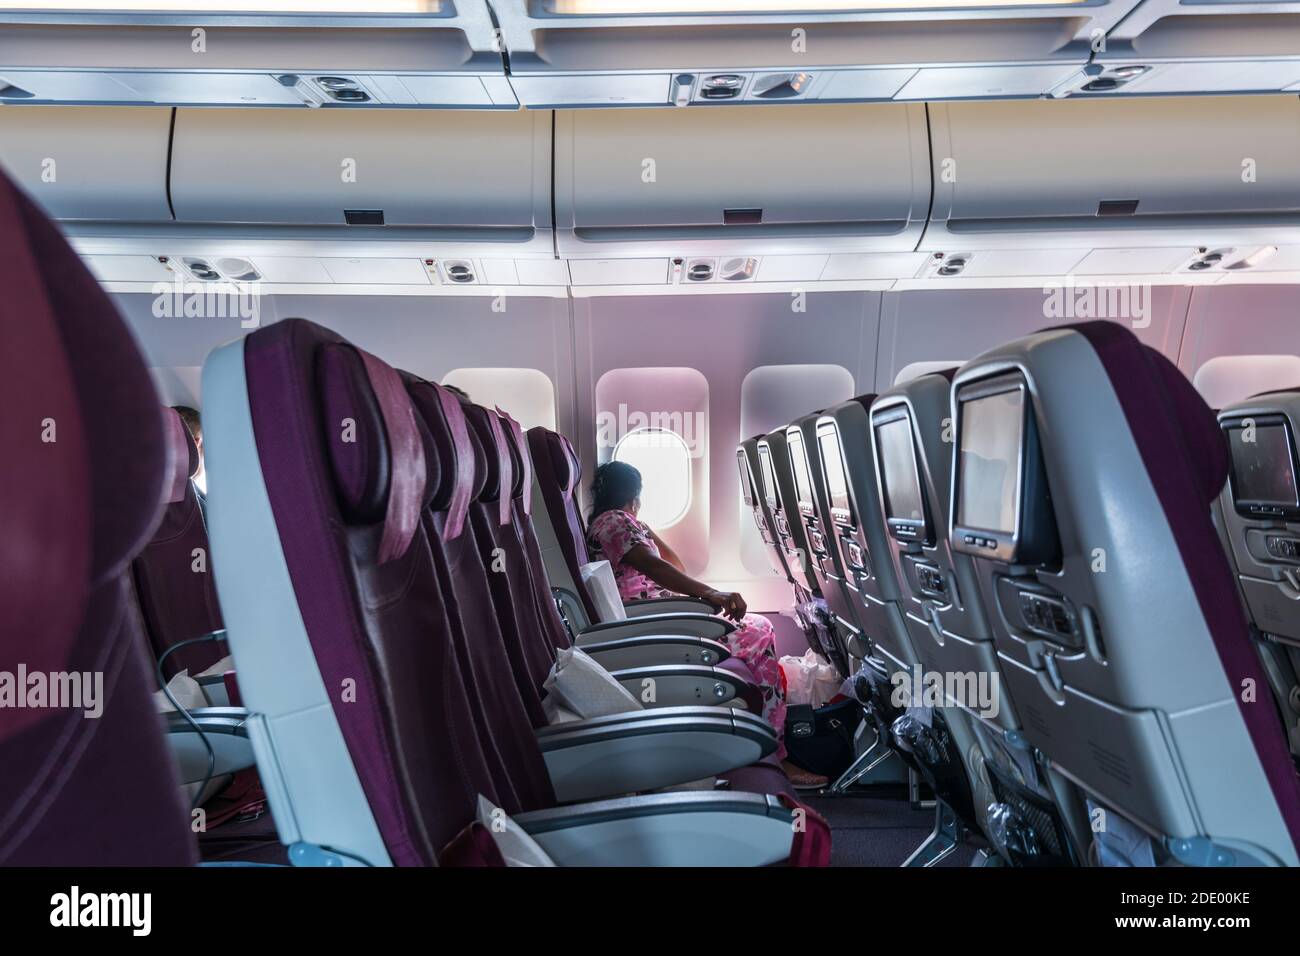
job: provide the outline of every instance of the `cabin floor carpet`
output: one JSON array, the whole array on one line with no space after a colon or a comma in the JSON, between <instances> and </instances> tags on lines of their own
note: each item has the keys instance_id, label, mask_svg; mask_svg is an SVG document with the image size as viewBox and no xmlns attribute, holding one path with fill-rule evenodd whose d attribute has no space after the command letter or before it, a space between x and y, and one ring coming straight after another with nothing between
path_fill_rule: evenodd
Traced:
<instances>
[{"instance_id":1,"label":"cabin floor carpet","mask_svg":"<svg viewBox=\"0 0 1300 956\"><path fill-rule=\"evenodd\" d=\"M934 810L914 810L904 797L886 794L865 793L842 796L800 796L826 819L832 828L832 866L898 867L923 842L933 827ZM969 866L975 854L974 847L961 845L940 866Z\"/></svg>"}]
</instances>

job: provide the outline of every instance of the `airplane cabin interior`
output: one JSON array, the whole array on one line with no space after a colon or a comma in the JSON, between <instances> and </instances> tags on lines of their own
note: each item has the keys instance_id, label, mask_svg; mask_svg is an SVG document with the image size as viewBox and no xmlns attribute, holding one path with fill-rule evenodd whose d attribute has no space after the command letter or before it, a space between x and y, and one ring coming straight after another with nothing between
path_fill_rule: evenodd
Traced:
<instances>
[{"instance_id":1,"label":"airplane cabin interior","mask_svg":"<svg viewBox=\"0 0 1300 956\"><path fill-rule=\"evenodd\" d=\"M1300 865L1300 3L1226 0L153 0L0 0L0 510L0 868L199 867L222 879L261 868L478 867L1274 868ZM89 924L76 886L52 925ZM967 873L960 891L991 899L993 878Z\"/></svg>"}]
</instances>

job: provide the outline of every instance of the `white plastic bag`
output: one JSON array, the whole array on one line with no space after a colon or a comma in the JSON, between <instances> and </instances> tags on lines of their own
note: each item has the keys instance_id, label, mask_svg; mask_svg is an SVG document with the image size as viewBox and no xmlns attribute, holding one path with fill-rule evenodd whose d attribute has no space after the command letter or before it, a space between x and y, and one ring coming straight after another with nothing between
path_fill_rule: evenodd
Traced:
<instances>
[{"instance_id":1,"label":"white plastic bag","mask_svg":"<svg viewBox=\"0 0 1300 956\"><path fill-rule=\"evenodd\" d=\"M582 718L589 718L645 709L642 704L607 671L588 655L576 647L558 650L556 661L543 686L547 694L546 701L552 701L557 723L563 721L565 710Z\"/></svg>"},{"instance_id":2,"label":"white plastic bag","mask_svg":"<svg viewBox=\"0 0 1300 956\"><path fill-rule=\"evenodd\" d=\"M778 659L786 679L786 704L808 704L816 708L822 707L839 693L842 682L834 666L810 649L802 657L786 656Z\"/></svg>"},{"instance_id":3,"label":"white plastic bag","mask_svg":"<svg viewBox=\"0 0 1300 956\"><path fill-rule=\"evenodd\" d=\"M626 619L626 612L619 594L610 563L606 559L582 565L580 571L583 583L595 606L600 623L604 623Z\"/></svg>"}]
</instances>

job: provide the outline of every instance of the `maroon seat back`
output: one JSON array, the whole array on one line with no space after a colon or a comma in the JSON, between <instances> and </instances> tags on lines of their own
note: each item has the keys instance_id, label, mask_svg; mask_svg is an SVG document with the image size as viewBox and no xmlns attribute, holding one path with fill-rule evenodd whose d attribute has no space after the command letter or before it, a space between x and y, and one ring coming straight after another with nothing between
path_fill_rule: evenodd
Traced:
<instances>
[{"instance_id":1,"label":"maroon seat back","mask_svg":"<svg viewBox=\"0 0 1300 956\"><path fill-rule=\"evenodd\" d=\"M515 524L516 467L498 414L471 403L462 403L467 423L477 443L483 448L484 480L478 497L471 508L469 532L475 536L479 552L489 560L487 578L514 679L534 727L548 724L542 705L543 684L553 664L555 651L548 629L534 595L534 576Z\"/></svg>"},{"instance_id":2,"label":"maroon seat back","mask_svg":"<svg viewBox=\"0 0 1300 956\"><path fill-rule=\"evenodd\" d=\"M511 668L508 640L513 623L509 615L499 615L491 581L492 544L479 536L474 513L497 509L497 499L482 503L488 481L487 454L466 417L466 408L455 395L439 386L407 376L407 384L413 402L443 460L455 462L462 481L468 478L469 492L462 506L426 509L426 529L462 665L464 679L484 745L497 754L506 777L499 783L499 806L509 812L553 806L555 797L534 731L535 724Z\"/></svg>"},{"instance_id":3,"label":"maroon seat back","mask_svg":"<svg viewBox=\"0 0 1300 956\"><path fill-rule=\"evenodd\" d=\"M414 413L397 373L322 327L294 318L250 334L245 345L249 400L262 470L292 584L322 678L331 689L353 680L355 700L331 693L332 706L362 786L394 864L427 866L446 842L474 816L479 793L506 806L496 782L509 779L496 754L482 748L472 707L422 517L425 506L444 507L456 488L456 463L443 457Z\"/></svg>"},{"instance_id":4,"label":"maroon seat back","mask_svg":"<svg viewBox=\"0 0 1300 956\"><path fill-rule=\"evenodd\" d=\"M199 454L193 438L175 409L163 408L163 416L172 453L172 469L165 484L168 498L157 530L133 563L132 572L137 598L155 660L178 643L221 629L223 625L210 566L210 551L204 515L191 479L199 467ZM194 677L229 654L225 641L211 641L185 647L169 655L163 663L164 675L169 678L184 668Z\"/></svg>"},{"instance_id":5,"label":"maroon seat back","mask_svg":"<svg viewBox=\"0 0 1300 956\"><path fill-rule=\"evenodd\" d=\"M1177 546L1225 673L1232 687L1269 687L1258 651L1254 648L1233 569L1213 523L1211 506L1227 482L1229 451L1216 417L1188 379L1161 353L1143 344L1118 322L1095 321L1067 326L1085 337L1096 352L1118 399ZM1300 851L1300 784L1283 731L1273 712L1237 693L1237 705L1295 847Z\"/></svg>"},{"instance_id":6,"label":"maroon seat back","mask_svg":"<svg viewBox=\"0 0 1300 956\"><path fill-rule=\"evenodd\" d=\"M572 643L552 593L533 519L533 483L534 465L526 436L520 425L508 414L497 409L502 421L502 435L509 453L514 480L512 494L513 526L525 559L525 566L528 571L533 603L538 609L552 657L558 650L569 647Z\"/></svg>"},{"instance_id":7,"label":"maroon seat back","mask_svg":"<svg viewBox=\"0 0 1300 956\"><path fill-rule=\"evenodd\" d=\"M527 440L542 501L570 574L575 591L589 622L600 621L594 603L582 581L580 567L590 561L585 537L586 531L579 508L577 494L581 479L581 462L565 436L539 426L528 430Z\"/></svg>"},{"instance_id":8,"label":"maroon seat back","mask_svg":"<svg viewBox=\"0 0 1300 956\"><path fill-rule=\"evenodd\" d=\"M163 741L144 652L144 637L126 578L130 562L152 533L161 508L168 451L154 388L130 334L105 293L53 225L0 173L0 285L0 323L6 331L0 362L4 412L0 417L0 444L6 457L0 478L0 672L80 674L83 682L103 684L92 718L80 707L0 708L0 865L188 865L197 857L173 763Z\"/></svg>"}]
</instances>

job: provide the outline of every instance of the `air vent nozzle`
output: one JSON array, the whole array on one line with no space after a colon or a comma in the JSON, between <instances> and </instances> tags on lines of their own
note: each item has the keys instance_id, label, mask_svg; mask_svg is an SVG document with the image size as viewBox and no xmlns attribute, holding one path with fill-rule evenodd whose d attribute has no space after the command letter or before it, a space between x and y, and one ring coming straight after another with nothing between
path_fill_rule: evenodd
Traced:
<instances>
[{"instance_id":1,"label":"air vent nozzle","mask_svg":"<svg viewBox=\"0 0 1300 956\"><path fill-rule=\"evenodd\" d=\"M204 282L218 282L224 277L206 260L193 257L184 257L182 261L189 272L195 279Z\"/></svg>"},{"instance_id":2,"label":"air vent nozzle","mask_svg":"<svg viewBox=\"0 0 1300 956\"><path fill-rule=\"evenodd\" d=\"M694 282L704 282L709 281L713 278L715 270L715 262L711 259L694 259L687 264L686 273L688 280Z\"/></svg>"},{"instance_id":3,"label":"air vent nozzle","mask_svg":"<svg viewBox=\"0 0 1300 956\"><path fill-rule=\"evenodd\" d=\"M944 258L936 270L937 275L945 277L955 276L961 274L964 270L968 261L968 257L963 254L953 254Z\"/></svg>"},{"instance_id":4,"label":"air vent nozzle","mask_svg":"<svg viewBox=\"0 0 1300 956\"><path fill-rule=\"evenodd\" d=\"M468 260L446 260L443 264L444 275L448 282L458 284L470 284L477 281L472 262Z\"/></svg>"}]
</instances>

